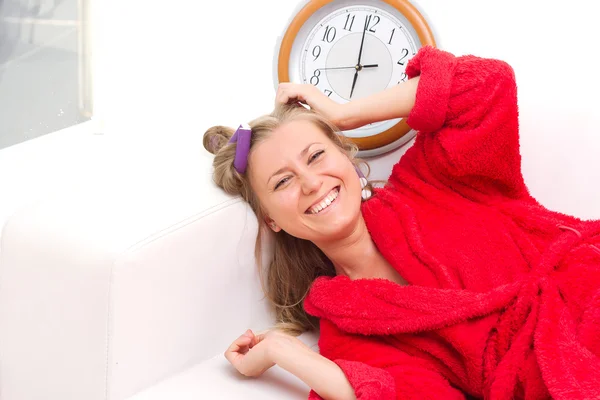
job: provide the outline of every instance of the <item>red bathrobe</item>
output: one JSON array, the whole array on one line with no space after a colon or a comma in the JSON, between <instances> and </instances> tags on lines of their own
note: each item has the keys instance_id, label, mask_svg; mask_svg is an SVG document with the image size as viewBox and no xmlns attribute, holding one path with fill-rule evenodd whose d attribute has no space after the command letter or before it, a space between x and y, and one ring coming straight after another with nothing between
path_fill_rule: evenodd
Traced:
<instances>
[{"instance_id":1,"label":"red bathrobe","mask_svg":"<svg viewBox=\"0 0 600 400\"><path fill-rule=\"evenodd\" d=\"M316 278L304 303L305 311L321 319L320 345L320 353L341 367L360 400L401 399L464 399L470 396L494 400L525 399L599 399L600 391L600 221L586 221L546 209L530 196L522 176L519 148L517 94L513 70L505 62L471 56L458 57L429 46L422 48L407 66L408 77L420 76L415 105L408 118L408 124L419 132L413 145L393 168L388 184L362 205L362 211L373 240L383 255L410 285L405 287L383 279L350 279L344 276ZM309 399L321 398L312 390Z\"/></svg>"}]
</instances>

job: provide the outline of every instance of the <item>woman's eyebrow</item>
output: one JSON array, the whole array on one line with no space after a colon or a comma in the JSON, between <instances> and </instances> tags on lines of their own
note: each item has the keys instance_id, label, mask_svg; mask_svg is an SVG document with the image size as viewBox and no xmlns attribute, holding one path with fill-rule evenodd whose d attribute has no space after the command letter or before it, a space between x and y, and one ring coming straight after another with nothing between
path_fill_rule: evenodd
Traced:
<instances>
[{"instance_id":1,"label":"woman's eyebrow","mask_svg":"<svg viewBox=\"0 0 600 400\"><path fill-rule=\"evenodd\" d=\"M300 158L304 157L309 150L311 146L315 145L316 144L320 144L320 142L315 142L308 144L299 154L299 158ZM269 178L267 182L267 186L268 185L271 179L275 176L280 174L290 168L286 167L282 167L273 173Z\"/></svg>"},{"instance_id":2,"label":"woman's eyebrow","mask_svg":"<svg viewBox=\"0 0 600 400\"><path fill-rule=\"evenodd\" d=\"M305 149L300 152L299 157L300 158L304 157L312 145L317 144L321 144L318 142L312 142L314 143L310 143Z\"/></svg>"}]
</instances>

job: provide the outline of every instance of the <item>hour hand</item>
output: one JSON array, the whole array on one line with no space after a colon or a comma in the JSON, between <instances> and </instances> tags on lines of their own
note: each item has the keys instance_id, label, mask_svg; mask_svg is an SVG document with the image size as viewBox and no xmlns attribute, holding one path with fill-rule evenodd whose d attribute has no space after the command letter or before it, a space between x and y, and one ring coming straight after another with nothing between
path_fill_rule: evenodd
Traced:
<instances>
[{"instance_id":1,"label":"hour hand","mask_svg":"<svg viewBox=\"0 0 600 400\"><path fill-rule=\"evenodd\" d=\"M352 97L355 86L357 81L358 75L358 69L355 73L353 80L352 88L351 89L350 98Z\"/></svg>"}]
</instances>

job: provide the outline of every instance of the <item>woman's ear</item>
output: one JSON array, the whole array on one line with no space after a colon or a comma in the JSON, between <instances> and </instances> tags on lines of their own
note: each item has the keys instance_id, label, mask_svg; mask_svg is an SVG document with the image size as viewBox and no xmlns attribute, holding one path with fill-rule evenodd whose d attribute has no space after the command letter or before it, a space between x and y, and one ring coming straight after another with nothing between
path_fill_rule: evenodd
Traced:
<instances>
[{"instance_id":1,"label":"woman's ear","mask_svg":"<svg viewBox=\"0 0 600 400\"><path fill-rule=\"evenodd\" d=\"M277 232L281 231L281 229L270 217L266 216L265 218L265 222L270 229L277 233Z\"/></svg>"}]
</instances>

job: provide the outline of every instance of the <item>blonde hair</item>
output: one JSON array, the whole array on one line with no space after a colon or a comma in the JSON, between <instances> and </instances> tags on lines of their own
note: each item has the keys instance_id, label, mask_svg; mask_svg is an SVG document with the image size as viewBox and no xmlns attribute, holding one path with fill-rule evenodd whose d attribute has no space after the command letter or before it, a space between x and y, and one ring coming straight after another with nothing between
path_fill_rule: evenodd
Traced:
<instances>
[{"instance_id":1,"label":"blonde hair","mask_svg":"<svg viewBox=\"0 0 600 400\"><path fill-rule=\"evenodd\" d=\"M335 271L331 262L319 248L310 241L297 238L282 230L274 235L274 252L272 261L265 271L259 268L259 274L263 292L275 309L276 321L275 328L294 335L318 328L318 320L304 311L303 302L313 281L320 276L335 276ZM264 214L257 197L251 187L248 175L249 166L245 174L238 173L233 166L236 144L228 142L235 130L230 127L215 126L207 130L203 139L203 146L210 152L215 155L213 163L214 170L213 179L216 184L229 194L241 196L250 206L258 218L259 230L256 241L255 254L259 267L261 264L261 232L265 226ZM367 174L369 170L367 163L355 157L358 150L357 146L341 134L337 127L320 115L299 105L278 106L271 114L260 117L248 123L252 131L250 152L253 146L269 137L270 133L284 123L296 120L307 120L313 123L323 131L331 141L345 153L356 167L366 166ZM372 190L369 183L368 188Z\"/></svg>"}]
</instances>

